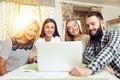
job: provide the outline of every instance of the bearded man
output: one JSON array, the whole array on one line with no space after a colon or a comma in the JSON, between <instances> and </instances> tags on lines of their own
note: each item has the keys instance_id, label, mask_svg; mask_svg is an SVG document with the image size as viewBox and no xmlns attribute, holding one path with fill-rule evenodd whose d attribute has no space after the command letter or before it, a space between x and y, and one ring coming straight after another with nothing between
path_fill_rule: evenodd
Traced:
<instances>
[{"instance_id":1,"label":"bearded man","mask_svg":"<svg viewBox=\"0 0 120 80\"><path fill-rule=\"evenodd\" d=\"M105 30L104 25L104 20L102 14L99 12L89 12L86 16L86 22L87 30L90 36L90 40L88 45L86 49L83 57L83 62L88 65L87 66L86 68L81 68L77 66L73 67L69 73L71 74L69 75L76 76L88 76L96 73L102 70L103 69L105 70L114 76L115 76L120 79L120 33L119 31Z\"/></svg>"}]
</instances>

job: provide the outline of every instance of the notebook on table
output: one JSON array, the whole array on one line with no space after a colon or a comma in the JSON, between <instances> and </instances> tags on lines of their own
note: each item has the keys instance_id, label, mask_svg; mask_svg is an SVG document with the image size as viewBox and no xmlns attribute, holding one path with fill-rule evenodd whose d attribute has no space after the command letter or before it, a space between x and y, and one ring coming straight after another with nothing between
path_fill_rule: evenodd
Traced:
<instances>
[{"instance_id":1,"label":"notebook on table","mask_svg":"<svg viewBox=\"0 0 120 80\"><path fill-rule=\"evenodd\" d=\"M77 41L75 42L41 42L37 43L36 48L37 46L37 52L38 68L39 71L55 71L59 72L64 71L70 71L71 68L75 66L82 66L82 43L81 41Z\"/></svg>"}]
</instances>

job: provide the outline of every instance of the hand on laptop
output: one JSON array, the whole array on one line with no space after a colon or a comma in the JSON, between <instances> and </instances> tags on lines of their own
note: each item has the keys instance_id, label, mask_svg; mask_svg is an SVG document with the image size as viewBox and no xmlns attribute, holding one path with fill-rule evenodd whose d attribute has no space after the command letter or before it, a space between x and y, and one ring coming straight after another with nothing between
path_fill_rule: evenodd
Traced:
<instances>
[{"instance_id":1,"label":"hand on laptop","mask_svg":"<svg viewBox=\"0 0 120 80\"><path fill-rule=\"evenodd\" d=\"M76 66L72 68L69 72L70 75L79 77L83 77L88 76L92 74L92 70L88 68L81 68L77 66Z\"/></svg>"}]
</instances>

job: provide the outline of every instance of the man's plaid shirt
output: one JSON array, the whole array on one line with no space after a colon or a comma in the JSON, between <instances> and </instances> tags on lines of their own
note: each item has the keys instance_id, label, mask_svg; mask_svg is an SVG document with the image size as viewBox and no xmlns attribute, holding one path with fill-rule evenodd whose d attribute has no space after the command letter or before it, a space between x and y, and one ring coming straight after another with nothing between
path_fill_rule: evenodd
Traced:
<instances>
[{"instance_id":1,"label":"man's plaid shirt","mask_svg":"<svg viewBox=\"0 0 120 80\"><path fill-rule=\"evenodd\" d=\"M92 69L94 73L95 72L99 71L107 65L113 69L115 71L116 75L120 77L120 32L118 31L112 31L104 30L103 36L101 40L101 41L95 43L94 41L90 40L90 41L86 50L83 56L83 63L87 64L88 66L88 68ZM100 43L101 49L96 55L95 49L96 50L98 50L99 43Z\"/></svg>"}]
</instances>

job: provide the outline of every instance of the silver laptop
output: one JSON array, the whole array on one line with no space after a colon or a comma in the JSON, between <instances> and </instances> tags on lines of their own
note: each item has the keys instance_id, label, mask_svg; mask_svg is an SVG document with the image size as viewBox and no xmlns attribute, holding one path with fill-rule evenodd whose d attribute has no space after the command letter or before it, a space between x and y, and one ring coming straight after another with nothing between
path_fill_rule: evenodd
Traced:
<instances>
[{"instance_id":1,"label":"silver laptop","mask_svg":"<svg viewBox=\"0 0 120 80\"><path fill-rule=\"evenodd\" d=\"M37 46L37 50L38 56L37 55L38 65L38 70L41 71L54 71L52 72L56 71L58 72L65 71L70 71L70 70L72 67L77 65L78 66L82 66L82 43L81 41L78 41L74 42L41 42L37 43L36 48Z\"/></svg>"}]
</instances>

